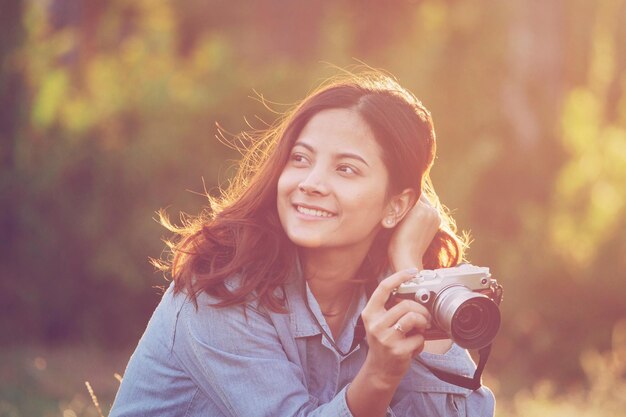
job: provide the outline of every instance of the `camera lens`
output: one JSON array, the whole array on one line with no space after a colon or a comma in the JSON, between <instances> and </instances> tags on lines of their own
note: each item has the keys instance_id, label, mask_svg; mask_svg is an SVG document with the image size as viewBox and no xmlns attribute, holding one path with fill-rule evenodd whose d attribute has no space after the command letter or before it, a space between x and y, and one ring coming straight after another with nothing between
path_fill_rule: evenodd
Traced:
<instances>
[{"instance_id":1,"label":"camera lens","mask_svg":"<svg viewBox=\"0 0 626 417\"><path fill-rule=\"evenodd\" d=\"M460 307L456 315L456 323L460 332L469 333L476 331L476 329L481 327L481 323L483 318L483 310L480 305L468 304L467 303Z\"/></svg>"},{"instance_id":2,"label":"camera lens","mask_svg":"<svg viewBox=\"0 0 626 417\"><path fill-rule=\"evenodd\" d=\"M468 348L479 348L488 345L496 335L499 328L500 320L500 316L498 308L492 300L485 296L470 299L464 302L457 310L452 319L452 325L451 327L453 339L458 340L459 344L463 343Z\"/></svg>"},{"instance_id":3,"label":"camera lens","mask_svg":"<svg viewBox=\"0 0 626 417\"><path fill-rule=\"evenodd\" d=\"M459 346L469 349L475 349L483 347L492 342L498 331L500 323L500 313L497 305L488 296L475 292L464 286L453 286L445 289L440 293L434 304L433 309L437 322Z\"/></svg>"}]
</instances>

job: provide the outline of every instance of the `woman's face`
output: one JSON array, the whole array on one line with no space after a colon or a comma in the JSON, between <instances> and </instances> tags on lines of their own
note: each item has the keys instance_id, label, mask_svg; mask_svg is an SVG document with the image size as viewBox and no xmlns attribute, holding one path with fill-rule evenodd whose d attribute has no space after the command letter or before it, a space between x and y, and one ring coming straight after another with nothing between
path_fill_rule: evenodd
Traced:
<instances>
[{"instance_id":1,"label":"woman's face","mask_svg":"<svg viewBox=\"0 0 626 417\"><path fill-rule=\"evenodd\" d=\"M319 249L362 249L365 253L369 248L387 211L386 206L386 193L389 179L387 170L383 162L380 148L367 124L356 111L347 109L331 109L322 111L311 118L295 142L289 159L279 179L277 189L277 205L280 221L286 233L293 243L302 248Z\"/></svg>"}]
</instances>

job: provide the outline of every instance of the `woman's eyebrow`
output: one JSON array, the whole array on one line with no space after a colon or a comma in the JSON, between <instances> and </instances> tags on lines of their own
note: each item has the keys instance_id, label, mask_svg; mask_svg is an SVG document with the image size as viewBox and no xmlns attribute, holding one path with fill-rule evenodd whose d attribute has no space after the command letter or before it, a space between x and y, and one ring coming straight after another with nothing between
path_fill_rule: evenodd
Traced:
<instances>
[{"instance_id":1,"label":"woman's eyebrow","mask_svg":"<svg viewBox=\"0 0 626 417\"><path fill-rule=\"evenodd\" d=\"M292 147L301 146L313 153L315 152L314 148L310 145L302 141L296 141Z\"/></svg>"},{"instance_id":2,"label":"woman's eyebrow","mask_svg":"<svg viewBox=\"0 0 626 417\"><path fill-rule=\"evenodd\" d=\"M342 159L346 158L358 160L364 164L369 167L369 164L366 162L364 158L357 154L348 152L344 152L337 155L335 159ZM305 142L301 141L296 141L293 146L295 147L297 146L301 146L305 148L309 151L315 154L315 150L312 146Z\"/></svg>"},{"instance_id":3,"label":"woman's eyebrow","mask_svg":"<svg viewBox=\"0 0 626 417\"><path fill-rule=\"evenodd\" d=\"M337 155L338 159L341 159L348 158L357 160L369 167L369 164L360 156L356 154L352 153L341 153Z\"/></svg>"}]
</instances>

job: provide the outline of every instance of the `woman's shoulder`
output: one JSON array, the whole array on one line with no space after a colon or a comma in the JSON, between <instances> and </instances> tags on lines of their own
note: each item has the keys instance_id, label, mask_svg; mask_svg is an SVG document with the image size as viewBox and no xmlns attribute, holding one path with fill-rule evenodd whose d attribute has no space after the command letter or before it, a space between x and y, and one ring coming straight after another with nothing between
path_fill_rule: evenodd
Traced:
<instances>
[{"instance_id":1,"label":"woman's shoulder","mask_svg":"<svg viewBox=\"0 0 626 417\"><path fill-rule=\"evenodd\" d=\"M195 299L189 295L187 290L182 289L171 296L173 304L180 305L180 319L191 330L216 331L222 328L227 328L237 324L249 324L253 317L269 322L271 313L253 293L245 302L228 305L222 305L222 300L217 296L206 291L200 291L195 295ZM240 288L244 284L241 275L235 275L224 281L224 285L227 290L233 292Z\"/></svg>"},{"instance_id":2,"label":"woman's shoulder","mask_svg":"<svg viewBox=\"0 0 626 417\"><path fill-rule=\"evenodd\" d=\"M180 303L180 310L176 313L175 342L174 350L184 357L181 352L198 352L202 351L219 352L228 352L235 354L252 355L255 351L262 350L273 351L293 338L290 323L289 314L276 313L263 306L258 299L252 299L244 303L222 306L217 305L220 300L216 297L205 292L198 294L195 304L191 298L181 291L171 296L173 304ZM241 284L236 277L229 281L230 288L234 289Z\"/></svg>"}]
</instances>

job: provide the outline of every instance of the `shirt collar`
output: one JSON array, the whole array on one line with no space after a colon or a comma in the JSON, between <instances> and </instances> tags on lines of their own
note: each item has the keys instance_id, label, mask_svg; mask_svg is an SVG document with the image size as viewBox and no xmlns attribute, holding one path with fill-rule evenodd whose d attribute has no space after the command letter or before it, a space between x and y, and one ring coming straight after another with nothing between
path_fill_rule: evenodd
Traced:
<instances>
[{"instance_id":1,"label":"shirt collar","mask_svg":"<svg viewBox=\"0 0 626 417\"><path fill-rule=\"evenodd\" d=\"M285 285L285 296L289 313L289 321L292 334L296 337L307 337L316 335L321 333L315 319L308 310L305 304L304 296L311 294L299 270L297 273L293 274ZM319 310L319 307L313 296L313 300L308 299L309 303L312 307L312 311Z\"/></svg>"},{"instance_id":2,"label":"shirt collar","mask_svg":"<svg viewBox=\"0 0 626 417\"><path fill-rule=\"evenodd\" d=\"M325 331L330 335L330 331L322 314L318 303L308 286L303 276L302 269L299 261L298 261L294 272L290 277L284 287L289 314L290 327L294 337L307 337L321 334L319 325L323 326ZM367 302L365 291L361 288L355 296L357 297L353 302L344 329L354 329L362 311ZM344 339L348 332L350 339L349 343L352 343L352 331L343 331L341 339ZM309 307L308 309L305 303L305 296L308 303Z\"/></svg>"}]
</instances>

